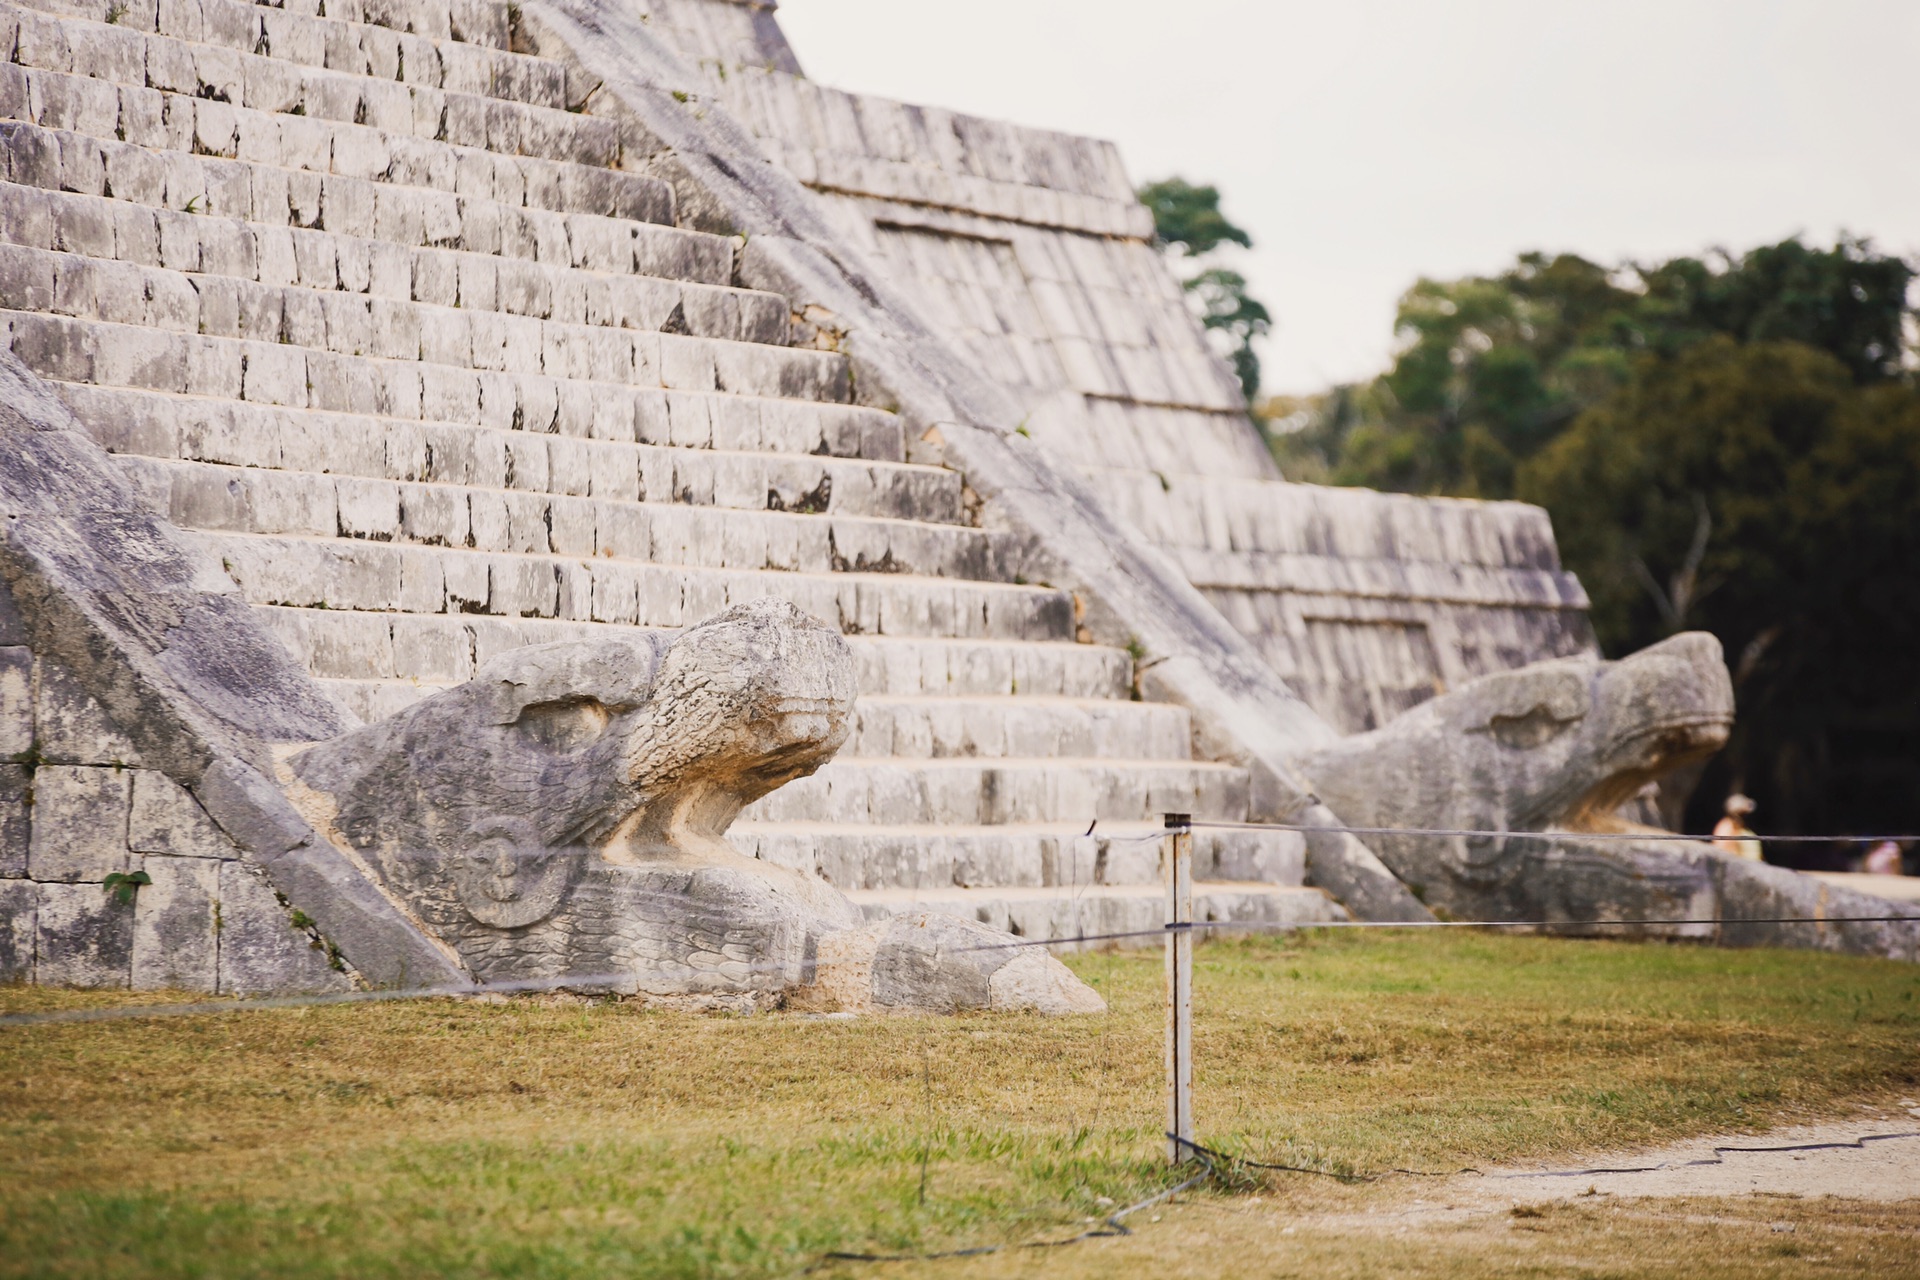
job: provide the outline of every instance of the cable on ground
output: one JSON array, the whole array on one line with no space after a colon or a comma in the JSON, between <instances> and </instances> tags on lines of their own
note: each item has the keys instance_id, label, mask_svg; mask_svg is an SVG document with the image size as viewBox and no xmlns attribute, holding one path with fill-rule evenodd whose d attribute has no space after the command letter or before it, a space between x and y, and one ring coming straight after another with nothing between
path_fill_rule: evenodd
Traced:
<instances>
[{"instance_id":1,"label":"cable on ground","mask_svg":"<svg viewBox=\"0 0 1920 1280\"><path fill-rule=\"evenodd\" d=\"M1090 1239L1133 1235L1123 1219L1158 1204L1215 1176L1217 1171L1208 1151L1169 1132L1167 1138L1194 1151L1203 1168L1199 1173L1174 1186L1108 1214L1095 1226L1068 1237L996 1244L949 1250L885 1254L837 1251L822 1254L823 1260L836 1261L887 1262L924 1261L981 1256L1007 1251L1064 1247Z\"/></svg>"},{"instance_id":2,"label":"cable on ground","mask_svg":"<svg viewBox=\"0 0 1920 1280\"><path fill-rule=\"evenodd\" d=\"M1395 1168L1367 1173L1348 1173L1307 1166L1263 1162L1226 1153L1183 1140L1182 1144L1213 1159L1231 1166L1272 1171L1297 1173L1324 1177L1348 1184L1372 1183L1392 1176L1443 1177L1481 1173L1478 1169L1467 1167L1456 1170L1420 1170Z\"/></svg>"},{"instance_id":3,"label":"cable on ground","mask_svg":"<svg viewBox=\"0 0 1920 1280\"><path fill-rule=\"evenodd\" d=\"M1596 1176L1600 1175L1649 1173L1673 1169L1720 1165L1725 1163L1723 1156L1730 1154L1758 1154L1847 1149L1865 1149L1867 1143L1892 1140L1920 1138L1920 1131L1864 1135L1851 1141L1844 1141L1764 1146L1717 1145L1711 1148L1712 1154L1706 1158L1644 1166L1594 1168L1533 1172L1512 1172L1481 1175L1501 1179L1558 1178Z\"/></svg>"},{"instance_id":4,"label":"cable on ground","mask_svg":"<svg viewBox=\"0 0 1920 1280\"><path fill-rule=\"evenodd\" d=\"M1225 1165L1319 1176L1350 1184L1372 1183L1396 1176L1423 1177L1475 1176L1503 1180L1520 1180L1536 1178L1566 1178L1649 1173L1676 1169L1722 1165L1727 1154L1763 1154L1864 1148L1871 1142L1920 1138L1920 1130L1866 1135L1849 1141L1757 1146L1715 1145L1707 1158L1675 1162L1669 1161L1651 1165L1489 1173L1471 1166L1453 1170L1418 1170L1398 1167L1366 1173L1348 1173L1306 1166L1262 1162L1187 1143Z\"/></svg>"}]
</instances>

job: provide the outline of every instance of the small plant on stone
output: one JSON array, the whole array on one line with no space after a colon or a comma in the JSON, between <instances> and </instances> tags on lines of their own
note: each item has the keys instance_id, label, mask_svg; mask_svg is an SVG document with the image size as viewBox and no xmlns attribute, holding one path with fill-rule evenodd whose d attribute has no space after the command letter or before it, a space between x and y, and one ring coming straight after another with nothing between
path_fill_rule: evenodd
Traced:
<instances>
[{"instance_id":1,"label":"small plant on stone","mask_svg":"<svg viewBox=\"0 0 1920 1280\"><path fill-rule=\"evenodd\" d=\"M103 888L121 905L131 905L139 887L152 884L151 876L142 869L129 873L117 872L107 875L103 881Z\"/></svg>"},{"instance_id":2,"label":"small plant on stone","mask_svg":"<svg viewBox=\"0 0 1920 1280\"><path fill-rule=\"evenodd\" d=\"M110 5L107 10L104 19L105 23L110 25L119 23L127 11L127 4L117 1Z\"/></svg>"}]
</instances>

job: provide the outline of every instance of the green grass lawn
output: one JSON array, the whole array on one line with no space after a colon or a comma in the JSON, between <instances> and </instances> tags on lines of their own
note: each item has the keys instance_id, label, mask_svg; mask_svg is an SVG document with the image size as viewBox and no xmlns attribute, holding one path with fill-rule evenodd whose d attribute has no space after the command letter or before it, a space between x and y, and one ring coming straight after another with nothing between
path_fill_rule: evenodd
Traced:
<instances>
[{"instance_id":1,"label":"green grass lawn","mask_svg":"<svg viewBox=\"0 0 1920 1280\"><path fill-rule=\"evenodd\" d=\"M1072 957L1113 1006L1104 1018L705 1016L561 1001L411 1002L0 1029L0 1276L745 1276L906 1273L819 1261L825 1250L946 1248L1078 1230L1088 1216L1172 1182L1161 1153L1162 962L1153 952ZM1843 956L1513 937L1336 934L1203 944L1196 960L1196 1121L1203 1142L1254 1158L1349 1172L1404 1166L1436 1169L1768 1125L1913 1091L1920 1078L1920 968ZM1128 1240L1046 1252L1048 1274L1111 1274L1127 1248L1152 1251L1195 1231L1234 1238L1202 1219L1259 1204L1354 1203L1386 1192L1275 1174L1207 1190ZM149 996L0 988L0 1012L152 1002ZM1003 1273L1038 1264L1032 1254L993 1263Z\"/></svg>"}]
</instances>

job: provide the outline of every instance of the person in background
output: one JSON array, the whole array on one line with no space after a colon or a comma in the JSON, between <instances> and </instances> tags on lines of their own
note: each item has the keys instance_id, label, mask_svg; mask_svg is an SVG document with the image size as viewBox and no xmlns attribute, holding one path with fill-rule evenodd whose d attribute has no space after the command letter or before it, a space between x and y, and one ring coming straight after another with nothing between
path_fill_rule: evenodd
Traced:
<instances>
[{"instance_id":1,"label":"person in background","mask_svg":"<svg viewBox=\"0 0 1920 1280\"><path fill-rule=\"evenodd\" d=\"M1747 827L1746 819L1756 808L1755 801L1743 794L1735 793L1728 796L1725 802L1724 815L1715 826L1713 844L1717 849L1735 856L1757 861L1763 860L1762 847L1756 833Z\"/></svg>"},{"instance_id":2,"label":"person in background","mask_svg":"<svg viewBox=\"0 0 1920 1280\"><path fill-rule=\"evenodd\" d=\"M1866 874L1899 875L1904 873L1902 851L1896 842L1889 840L1877 843L1867 851L1861 868Z\"/></svg>"}]
</instances>

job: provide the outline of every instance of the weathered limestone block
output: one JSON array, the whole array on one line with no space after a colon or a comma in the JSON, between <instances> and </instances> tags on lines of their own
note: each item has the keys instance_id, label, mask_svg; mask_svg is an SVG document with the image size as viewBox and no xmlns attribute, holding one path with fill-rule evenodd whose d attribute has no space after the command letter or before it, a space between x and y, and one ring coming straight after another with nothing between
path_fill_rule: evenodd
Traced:
<instances>
[{"instance_id":1,"label":"weathered limestone block","mask_svg":"<svg viewBox=\"0 0 1920 1280\"><path fill-rule=\"evenodd\" d=\"M0 879L0 983L31 983L34 979L35 938L42 887L33 881L21 879Z\"/></svg>"},{"instance_id":2,"label":"weathered limestone block","mask_svg":"<svg viewBox=\"0 0 1920 1280\"><path fill-rule=\"evenodd\" d=\"M93 765L137 765L138 753L129 738L114 724L102 706L90 695L61 662L42 656L36 665L36 711L37 749L43 758L53 763Z\"/></svg>"},{"instance_id":3,"label":"weathered limestone block","mask_svg":"<svg viewBox=\"0 0 1920 1280\"><path fill-rule=\"evenodd\" d=\"M299 669L238 596L216 560L195 553L178 531L145 511L107 454L88 438L59 395L12 355L0 352L0 538L0 568L11 604L0 613L8 648L26 641L36 652L37 733L46 762L35 770L28 876L58 882L93 880L132 868L126 842L131 773L88 763L152 767L188 784L216 823L315 919L357 974L373 985L454 983L466 976L327 841L293 814L284 796L259 771L271 767L273 743L320 741L353 724ZM65 946L87 902L99 903L104 886L78 884L79 897L48 884L36 932ZM63 959L42 949L37 981L56 982L102 968L97 961ZM123 925L108 929L98 947L130 959L132 904ZM138 746L138 756L102 745L101 718ZM66 697L69 683L101 704Z\"/></svg>"},{"instance_id":4,"label":"weathered limestone block","mask_svg":"<svg viewBox=\"0 0 1920 1280\"><path fill-rule=\"evenodd\" d=\"M28 638L24 620L21 616L11 590L4 578L0 578L0 646L24 646Z\"/></svg>"},{"instance_id":5,"label":"weathered limestone block","mask_svg":"<svg viewBox=\"0 0 1920 1280\"><path fill-rule=\"evenodd\" d=\"M135 909L132 901L96 883L50 884L40 885L41 898L36 921L35 981L43 985L122 988L129 986Z\"/></svg>"},{"instance_id":6,"label":"weathered limestone block","mask_svg":"<svg viewBox=\"0 0 1920 1280\"><path fill-rule=\"evenodd\" d=\"M151 882L140 887L135 898L130 984L136 989L172 988L210 992L217 990L220 916L220 861L189 857L149 856L141 865Z\"/></svg>"},{"instance_id":7,"label":"weathered limestone block","mask_svg":"<svg viewBox=\"0 0 1920 1280\"><path fill-rule=\"evenodd\" d=\"M109 874L128 871L127 824L132 772L108 767L44 765L34 771L28 873L36 880L66 882L100 882Z\"/></svg>"},{"instance_id":8,"label":"weathered limestone block","mask_svg":"<svg viewBox=\"0 0 1920 1280\"><path fill-rule=\"evenodd\" d=\"M241 862L222 862L218 865L218 988L221 993L243 995L325 993L350 990L348 974L334 968L323 945L277 895L257 868Z\"/></svg>"},{"instance_id":9,"label":"weathered limestone block","mask_svg":"<svg viewBox=\"0 0 1920 1280\"><path fill-rule=\"evenodd\" d=\"M24 645L0 647L0 759L17 758L31 751L33 743L32 654Z\"/></svg>"},{"instance_id":10,"label":"weathered limestone block","mask_svg":"<svg viewBox=\"0 0 1920 1280\"><path fill-rule=\"evenodd\" d=\"M21 877L27 874L30 839L29 776L24 766L10 763L0 763L0 877Z\"/></svg>"},{"instance_id":11,"label":"weathered limestone block","mask_svg":"<svg viewBox=\"0 0 1920 1280\"><path fill-rule=\"evenodd\" d=\"M1688 846L1696 860L1710 868L1719 897L1721 916L1741 922L1722 925L1717 939L1724 944L1740 946L1783 946L1875 955L1910 961L1920 960L1920 907L1908 902L1892 902L1782 868L1721 854L1709 845ZM1772 923L1781 919L1831 920L1837 917L1873 918L1813 925Z\"/></svg>"},{"instance_id":12,"label":"weathered limestone block","mask_svg":"<svg viewBox=\"0 0 1920 1280\"><path fill-rule=\"evenodd\" d=\"M665 999L692 997L775 1001L814 983L823 945L863 926L858 910L822 879L744 857L723 836L744 805L825 763L847 738L855 687L852 655L842 636L783 602L765 600L733 607L677 635L643 632L521 649L495 657L468 683L424 700L388 720L308 750L290 760L290 787L312 821L361 862L483 981L541 980ZM884 998L859 995L861 1007L1066 1007L1091 1007L1099 1001L1055 960L993 992L988 980L1009 958L938 948L914 965L896 955L909 941L890 932L875 941L880 972L899 959ZM961 931L991 943L1006 936L970 925Z\"/></svg>"},{"instance_id":13,"label":"weathered limestone block","mask_svg":"<svg viewBox=\"0 0 1920 1280\"><path fill-rule=\"evenodd\" d=\"M150 770L132 771L131 807L128 827L127 846L134 853L170 855L201 859L231 859L240 857L240 851L212 820L190 793L162 773Z\"/></svg>"},{"instance_id":14,"label":"weathered limestone block","mask_svg":"<svg viewBox=\"0 0 1920 1280\"><path fill-rule=\"evenodd\" d=\"M822 940L815 983L808 997L850 1011L951 1012L968 1009L1025 1010L1046 1014L1105 1012L1104 1000L1041 948L1021 946L1012 936L978 922L940 912L896 915Z\"/></svg>"}]
</instances>

